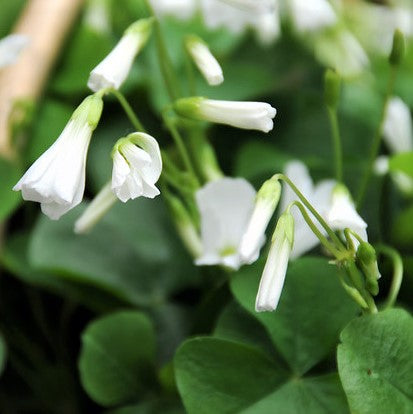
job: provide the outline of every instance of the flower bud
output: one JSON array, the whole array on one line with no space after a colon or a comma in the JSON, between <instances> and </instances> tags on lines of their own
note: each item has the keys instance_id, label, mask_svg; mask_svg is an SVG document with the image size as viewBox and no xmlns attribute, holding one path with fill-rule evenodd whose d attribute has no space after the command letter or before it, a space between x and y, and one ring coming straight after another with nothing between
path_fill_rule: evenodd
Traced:
<instances>
[{"instance_id":1,"label":"flower bud","mask_svg":"<svg viewBox=\"0 0 413 414\"><path fill-rule=\"evenodd\" d=\"M276 309L280 298L285 278L290 254L292 249L294 236L294 220L292 215L287 211L280 216L273 235L271 247L268 256L261 279L256 299L255 309L257 312L266 311L272 311Z\"/></svg>"},{"instance_id":2,"label":"flower bud","mask_svg":"<svg viewBox=\"0 0 413 414\"><path fill-rule=\"evenodd\" d=\"M248 263L256 260L256 252L258 252L263 243L265 236L265 231L272 216L278 204L281 193L281 185L278 180L278 179L272 178L264 182L257 194L254 209L246 231L242 239L240 247L240 254L244 261Z\"/></svg>"},{"instance_id":3,"label":"flower bud","mask_svg":"<svg viewBox=\"0 0 413 414\"><path fill-rule=\"evenodd\" d=\"M146 43L150 35L153 22L153 18L139 20L127 28L122 37L113 50L106 56L104 60L95 67L90 74L88 82L88 87L95 92L105 88L111 88L118 89L126 79L128 75L135 57Z\"/></svg>"},{"instance_id":4,"label":"flower bud","mask_svg":"<svg viewBox=\"0 0 413 414\"><path fill-rule=\"evenodd\" d=\"M245 129L259 130L268 133L273 127L273 119L276 114L276 109L267 103L259 102L246 102L228 101L212 100L201 97L192 97L188 98L181 98L174 103L174 109L179 115L199 120L203 120Z\"/></svg>"},{"instance_id":5,"label":"flower bud","mask_svg":"<svg viewBox=\"0 0 413 414\"><path fill-rule=\"evenodd\" d=\"M221 84L224 80L223 73L221 67L216 59L212 54L208 46L202 39L195 35L191 35L186 38L185 43L186 48L189 54L194 61L199 70L207 81L209 85L213 86Z\"/></svg>"},{"instance_id":6,"label":"flower bud","mask_svg":"<svg viewBox=\"0 0 413 414\"><path fill-rule=\"evenodd\" d=\"M379 291L379 288L377 280L381 277L378 267L377 262L377 258L375 250L369 243L365 242L361 242L356 252L357 262L364 275L366 279L366 286L369 291L372 295L377 295Z\"/></svg>"},{"instance_id":7,"label":"flower bud","mask_svg":"<svg viewBox=\"0 0 413 414\"><path fill-rule=\"evenodd\" d=\"M328 107L332 109L336 109L337 107L340 95L340 82L341 84L340 76L334 71L328 68L325 73L324 80L324 96L325 102Z\"/></svg>"},{"instance_id":8,"label":"flower bud","mask_svg":"<svg viewBox=\"0 0 413 414\"><path fill-rule=\"evenodd\" d=\"M185 246L195 259L202 254L202 243L198 232L190 215L179 198L169 193L165 193L164 195L172 214L175 226Z\"/></svg>"},{"instance_id":9,"label":"flower bud","mask_svg":"<svg viewBox=\"0 0 413 414\"><path fill-rule=\"evenodd\" d=\"M114 204L118 200L111 189L111 183L109 182L104 186L88 206L81 216L76 220L74 227L74 233L81 234L88 233L102 218Z\"/></svg>"},{"instance_id":10,"label":"flower bud","mask_svg":"<svg viewBox=\"0 0 413 414\"><path fill-rule=\"evenodd\" d=\"M389 63L394 66L395 66L399 65L402 60L404 56L405 50L405 42L403 33L399 30L398 29L394 31L392 49L389 56Z\"/></svg>"}]
</instances>

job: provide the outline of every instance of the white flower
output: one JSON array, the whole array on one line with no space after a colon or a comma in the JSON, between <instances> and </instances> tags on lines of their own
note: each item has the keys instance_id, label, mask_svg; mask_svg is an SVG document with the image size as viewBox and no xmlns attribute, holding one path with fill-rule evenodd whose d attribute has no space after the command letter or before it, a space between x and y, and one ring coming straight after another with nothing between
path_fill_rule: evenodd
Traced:
<instances>
[{"instance_id":1,"label":"white flower","mask_svg":"<svg viewBox=\"0 0 413 414\"><path fill-rule=\"evenodd\" d=\"M135 57L147 41L151 32L153 20L151 18L147 19L142 19L134 23L127 29L122 37L115 47L91 72L88 82L88 86L91 90L96 91L106 88L110 88L118 89L126 79L128 75Z\"/></svg>"},{"instance_id":2,"label":"white flower","mask_svg":"<svg viewBox=\"0 0 413 414\"><path fill-rule=\"evenodd\" d=\"M206 26L212 29L223 27L236 34L241 33L250 27L257 32L259 39L266 43L268 43L277 38L280 32L280 28L278 8L278 0L201 0L201 10Z\"/></svg>"},{"instance_id":3,"label":"white flower","mask_svg":"<svg viewBox=\"0 0 413 414\"><path fill-rule=\"evenodd\" d=\"M186 40L186 47L190 55L198 68L207 81L210 86L218 85L222 83L224 79L222 69L218 62L211 52L207 45L197 36L189 36Z\"/></svg>"},{"instance_id":4,"label":"white flower","mask_svg":"<svg viewBox=\"0 0 413 414\"><path fill-rule=\"evenodd\" d=\"M190 98L182 98L175 102L174 107L177 113L183 116L232 126L244 129L248 129L259 130L267 133L273 129L273 119L276 114L276 109L267 103L259 102L247 102L229 101L213 100L200 97L192 97Z\"/></svg>"},{"instance_id":5,"label":"white flower","mask_svg":"<svg viewBox=\"0 0 413 414\"><path fill-rule=\"evenodd\" d=\"M92 134L99 121L103 106L103 102L100 97L93 95L86 98L77 109L57 140L27 171L13 189L15 191L21 191L24 199L41 203L42 212L52 219L57 220L68 211L80 203L82 199L85 185L85 168L87 152Z\"/></svg>"},{"instance_id":6,"label":"white flower","mask_svg":"<svg viewBox=\"0 0 413 414\"><path fill-rule=\"evenodd\" d=\"M407 152L413 150L413 132L411 115L409 107L398 97L392 97L390 100L386 109L385 119L383 131L383 136L386 144L391 152L396 153Z\"/></svg>"},{"instance_id":7,"label":"white flower","mask_svg":"<svg viewBox=\"0 0 413 414\"><path fill-rule=\"evenodd\" d=\"M241 239L244 234L253 210L256 192L250 183L241 178L230 178L226 177L207 184L196 192L196 201L200 213L201 225L201 238L203 250L202 255L196 259L196 265L215 265L220 264L236 270L245 263L240 254L239 249ZM258 250L255 255L258 256Z\"/></svg>"},{"instance_id":8,"label":"white flower","mask_svg":"<svg viewBox=\"0 0 413 414\"><path fill-rule=\"evenodd\" d=\"M158 143L155 138L145 133L135 132L120 140L116 143L113 153L112 189L118 198L123 202L142 196L150 198L153 198L160 193L155 184L159 178L162 170L162 161Z\"/></svg>"},{"instance_id":9,"label":"white flower","mask_svg":"<svg viewBox=\"0 0 413 414\"><path fill-rule=\"evenodd\" d=\"M298 31L303 32L318 30L336 24L337 20L336 14L330 4L327 0L290 0L289 3L292 19L295 27Z\"/></svg>"},{"instance_id":10,"label":"white flower","mask_svg":"<svg viewBox=\"0 0 413 414\"><path fill-rule=\"evenodd\" d=\"M149 0L157 16L162 17L166 15L173 16L177 18L182 20L186 20L192 17L195 12L196 8L196 4L195 0Z\"/></svg>"},{"instance_id":11,"label":"white flower","mask_svg":"<svg viewBox=\"0 0 413 414\"><path fill-rule=\"evenodd\" d=\"M21 51L27 46L29 42L29 38L27 36L20 34L12 34L7 36L0 40L0 68L10 65L14 63L18 57Z\"/></svg>"},{"instance_id":12,"label":"white flower","mask_svg":"<svg viewBox=\"0 0 413 414\"><path fill-rule=\"evenodd\" d=\"M95 225L106 213L113 205L117 201L116 197L111 189L111 184L110 182L105 185L88 206L82 214L75 223L74 228L75 233L80 234L86 233L90 231Z\"/></svg>"},{"instance_id":13,"label":"white flower","mask_svg":"<svg viewBox=\"0 0 413 414\"><path fill-rule=\"evenodd\" d=\"M294 241L294 221L293 217L289 212L285 212L280 217L273 235L272 242L265 266L263 271L256 299L255 309L257 312L268 311L272 311L276 309L280 298L288 265L289 258Z\"/></svg>"},{"instance_id":14,"label":"white flower","mask_svg":"<svg viewBox=\"0 0 413 414\"><path fill-rule=\"evenodd\" d=\"M338 29L333 32L331 31L319 36L315 41L314 47L317 58L324 64L336 70L341 76L348 77L359 75L369 65L369 60L364 50L356 38L347 30Z\"/></svg>"},{"instance_id":15,"label":"white flower","mask_svg":"<svg viewBox=\"0 0 413 414\"><path fill-rule=\"evenodd\" d=\"M247 227L245 234L243 235L240 247L240 253L244 262L251 263L257 259L257 254L265 239L265 231L278 203L281 192L281 185L278 180L272 178L263 183L257 194L254 209Z\"/></svg>"},{"instance_id":16,"label":"white flower","mask_svg":"<svg viewBox=\"0 0 413 414\"><path fill-rule=\"evenodd\" d=\"M327 216L328 223L335 229L356 228L366 228L367 225L357 212L353 201L347 189L341 184L337 184L333 189L331 206L330 207Z\"/></svg>"}]
</instances>

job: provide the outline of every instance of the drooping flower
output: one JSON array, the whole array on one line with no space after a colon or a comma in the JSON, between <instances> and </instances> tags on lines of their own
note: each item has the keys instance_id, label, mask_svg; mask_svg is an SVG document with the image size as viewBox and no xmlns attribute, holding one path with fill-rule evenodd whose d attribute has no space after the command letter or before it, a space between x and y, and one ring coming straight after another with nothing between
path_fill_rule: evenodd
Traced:
<instances>
[{"instance_id":1,"label":"drooping flower","mask_svg":"<svg viewBox=\"0 0 413 414\"><path fill-rule=\"evenodd\" d=\"M75 233L80 234L86 233L90 231L95 225L107 212L114 204L118 200L111 189L111 183L109 182L104 186L92 201L87 207L80 217L76 221L74 227Z\"/></svg>"},{"instance_id":2,"label":"drooping flower","mask_svg":"<svg viewBox=\"0 0 413 414\"><path fill-rule=\"evenodd\" d=\"M187 37L185 44L188 52L194 61L196 65L204 77L207 81L210 86L218 85L222 83L224 79L222 69L215 57L212 54L207 44L198 37L193 35Z\"/></svg>"},{"instance_id":3,"label":"drooping flower","mask_svg":"<svg viewBox=\"0 0 413 414\"><path fill-rule=\"evenodd\" d=\"M250 183L241 178L232 178L226 177L207 184L196 192L196 201L200 213L201 227L202 255L196 259L196 265L222 265L237 270L242 264L246 263L241 256L239 249L242 237L245 232L253 210L256 192ZM255 260L258 256L258 250L255 254Z\"/></svg>"},{"instance_id":4,"label":"drooping flower","mask_svg":"<svg viewBox=\"0 0 413 414\"><path fill-rule=\"evenodd\" d=\"M337 17L335 12L330 3L326 0L291 0L288 2L293 23L297 31L303 32L319 30L337 23Z\"/></svg>"},{"instance_id":5,"label":"drooping flower","mask_svg":"<svg viewBox=\"0 0 413 414\"><path fill-rule=\"evenodd\" d=\"M27 46L29 42L29 38L27 36L20 34L12 34L7 36L0 40L0 68L10 65L14 63L18 57L21 51Z\"/></svg>"},{"instance_id":6,"label":"drooping flower","mask_svg":"<svg viewBox=\"0 0 413 414\"><path fill-rule=\"evenodd\" d=\"M243 235L240 247L240 253L244 262L251 263L257 259L257 253L262 245L265 238L265 231L271 218L273 215L279 200L281 192L281 185L277 179L272 178L263 183L257 194L254 209L247 227L245 234Z\"/></svg>"},{"instance_id":7,"label":"drooping flower","mask_svg":"<svg viewBox=\"0 0 413 414\"><path fill-rule=\"evenodd\" d=\"M189 98L182 98L176 101L174 105L175 111L180 115L195 119L224 124L244 129L260 130L267 133L273 129L273 119L276 114L276 109L267 103L259 102L247 102L229 101L213 100L200 97L191 97Z\"/></svg>"},{"instance_id":8,"label":"drooping flower","mask_svg":"<svg viewBox=\"0 0 413 414\"><path fill-rule=\"evenodd\" d=\"M24 199L41 203L42 212L52 219L57 220L65 213L79 204L83 197L85 182L85 168L87 152L92 134L98 123L102 112L103 104L101 97L92 94L82 102L73 114L71 118L59 137L51 147L37 159L14 187L13 191L21 191Z\"/></svg>"},{"instance_id":9,"label":"drooping flower","mask_svg":"<svg viewBox=\"0 0 413 414\"><path fill-rule=\"evenodd\" d=\"M398 97L392 97L389 102L386 110L385 119L383 130L383 134L384 140L389 149L393 153L398 153L412 151L413 149L413 130L411 114L408 106Z\"/></svg>"},{"instance_id":10,"label":"drooping flower","mask_svg":"<svg viewBox=\"0 0 413 414\"><path fill-rule=\"evenodd\" d=\"M289 260L290 255L294 241L294 217L287 211L282 214L279 219L273 235L270 249L261 279L256 299L255 309L257 312L268 311L272 311L276 309L281 295Z\"/></svg>"},{"instance_id":11,"label":"drooping flower","mask_svg":"<svg viewBox=\"0 0 413 414\"><path fill-rule=\"evenodd\" d=\"M160 193L155 184L159 178L162 170L162 161L159 146L155 138L145 133L135 132L119 140L115 145L112 155L113 160L112 183L112 189L118 198L123 202L142 196L150 198L153 198Z\"/></svg>"},{"instance_id":12,"label":"drooping flower","mask_svg":"<svg viewBox=\"0 0 413 414\"><path fill-rule=\"evenodd\" d=\"M152 18L139 20L128 27L120 40L112 51L91 71L87 86L93 91L97 91L106 88L111 88L118 89L126 79L128 75L135 57L146 43L150 35L153 21Z\"/></svg>"}]
</instances>

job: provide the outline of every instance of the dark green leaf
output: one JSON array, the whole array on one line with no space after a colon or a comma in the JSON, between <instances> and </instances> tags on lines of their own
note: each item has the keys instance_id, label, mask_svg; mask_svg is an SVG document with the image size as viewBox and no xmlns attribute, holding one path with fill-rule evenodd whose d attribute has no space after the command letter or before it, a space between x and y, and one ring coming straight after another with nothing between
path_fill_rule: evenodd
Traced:
<instances>
[{"instance_id":1,"label":"dark green leaf","mask_svg":"<svg viewBox=\"0 0 413 414\"><path fill-rule=\"evenodd\" d=\"M390 413L409 414L413 412L413 319L406 311L399 309L392 309L373 315L363 316L352 321L343 331L341 335L342 344L338 347L338 362L339 372L352 412L360 414L386 414Z\"/></svg>"},{"instance_id":2,"label":"dark green leaf","mask_svg":"<svg viewBox=\"0 0 413 414\"><path fill-rule=\"evenodd\" d=\"M150 200L141 198L125 204L119 202L89 235L76 235L73 231L74 221L82 209L78 208L55 222L41 216L32 236L29 251L29 261L35 268L83 285L98 287L124 301L145 306L159 304L169 294L177 291L183 287L196 285L198 272L183 249L180 243L175 237L160 199Z\"/></svg>"},{"instance_id":3,"label":"dark green leaf","mask_svg":"<svg viewBox=\"0 0 413 414\"><path fill-rule=\"evenodd\" d=\"M341 329L357 312L357 308L347 296L339 282L336 266L328 264L327 259L317 258L302 258L292 262L289 266L284 287L279 305L275 312L268 312L256 313L254 309L255 298L263 268L262 262L250 267L246 267L232 279L231 288L237 300L264 325L274 344L294 372L298 375L305 373L324 358L334 347L338 340L338 336Z\"/></svg>"},{"instance_id":4,"label":"dark green leaf","mask_svg":"<svg viewBox=\"0 0 413 414\"><path fill-rule=\"evenodd\" d=\"M82 335L82 348L79 361L79 367L82 385L90 397L101 405L111 406L139 400L146 390L154 381L155 340L152 325L145 315L139 312L127 311L112 314L92 322L85 330Z\"/></svg>"}]
</instances>

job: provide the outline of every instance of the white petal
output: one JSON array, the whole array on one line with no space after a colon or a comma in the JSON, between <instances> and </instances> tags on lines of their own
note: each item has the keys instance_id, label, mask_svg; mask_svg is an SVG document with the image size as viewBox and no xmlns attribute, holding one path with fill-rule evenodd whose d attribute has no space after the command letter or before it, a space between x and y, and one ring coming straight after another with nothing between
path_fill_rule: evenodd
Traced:
<instances>
[{"instance_id":1,"label":"white petal","mask_svg":"<svg viewBox=\"0 0 413 414\"><path fill-rule=\"evenodd\" d=\"M201 218L201 236L204 252L202 254L207 256L214 255L220 257L231 256L225 252L237 253L242 236L245 230L253 209L256 192L252 186L246 180L239 178L224 178L207 184L196 193L196 199Z\"/></svg>"},{"instance_id":2,"label":"white petal","mask_svg":"<svg viewBox=\"0 0 413 414\"><path fill-rule=\"evenodd\" d=\"M329 225L335 230L344 230L345 228L356 229L366 228L367 226L364 220L360 217L355 208L354 204L349 197L343 194L333 194L332 202L331 207L327 215L327 220Z\"/></svg>"},{"instance_id":3,"label":"white petal","mask_svg":"<svg viewBox=\"0 0 413 414\"><path fill-rule=\"evenodd\" d=\"M159 145L156 139L149 135L145 133L134 133L133 136L133 141L138 145L145 151L146 151L150 158L150 163L143 167L142 174L143 179L148 185L152 185L157 182L161 174L162 168L162 160Z\"/></svg>"},{"instance_id":4,"label":"white petal","mask_svg":"<svg viewBox=\"0 0 413 414\"><path fill-rule=\"evenodd\" d=\"M276 238L271 246L261 279L256 299L255 309L257 312L268 311L272 311L276 309L280 298L285 279L288 264L290 249L290 243L284 238Z\"/></svg>"},{"instance_id":5,"label":"white petal","mask_svg":"<svg viewBox=\"0 0 413 414\"><path fill-rule=\"evenodd\" d=\"M302 32L318 30L325 28L325 27L334 25L337 21L336 15L332 7L327 0L290 0L289 3L294 24L297 30Z\"/></svg>"},{"instance_id":6,"label":"white petal","mask_svg":"<svg viewBox=\"0 0 413 414\"><path fill-rule=\"evenodd\" d=\"M163 17L164 15L173 16L179 19L184 20L191 18L195 12L197 4L194 0L150 0L151 5L154 9L156 16Z\"/></svg>"},{"instance_id":7,"label":"white petal","mask_svg":"<svg viewBox=\"0 0 413 414\"><path fill-rule=\"evenodd\" d=\"M205 99L200 101L199 110L201 117L208 121L225 124L244 129L250 129L259 130L264 132L268 132L273 129L273 123L272 119L276 116L276 109L271 106L270 104L261 102L248 102L224 101Z\"/></svg>"},{"instance_id":8,"label":"white petal","mask_svg":"<svg viewBox=\"0 0 413 414\"><path fill-rule=\"evenodd\" d=\"M413 150L413 131L410 109L399 97L393 97L389 102L386 112L386 114L383 132L384 139L390 151L394 153L408 152Z\"/></svg>"}]
</instances>

